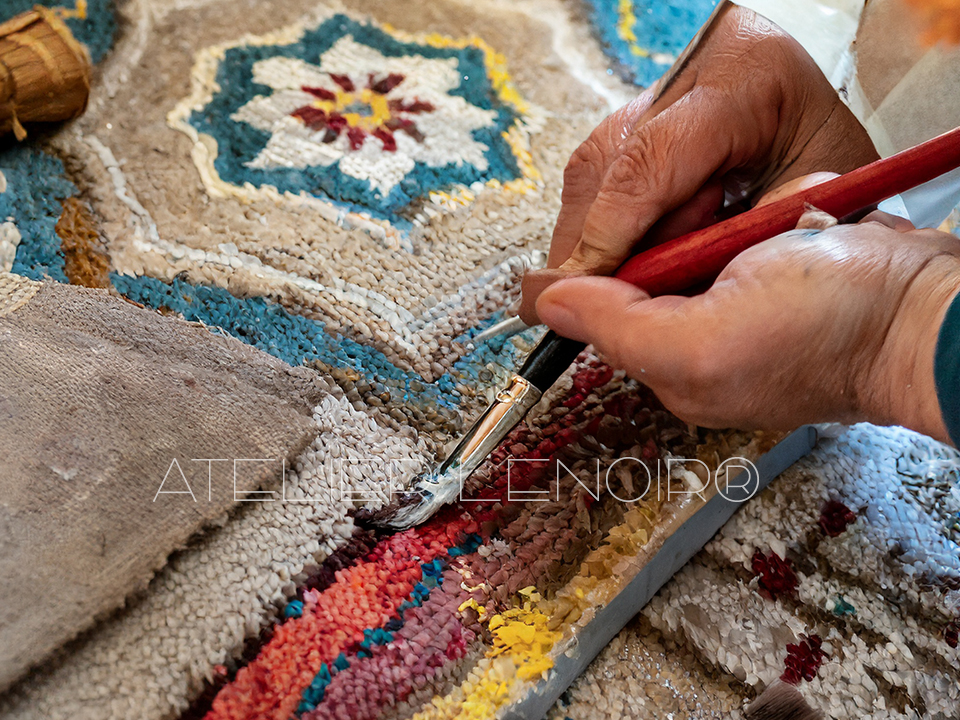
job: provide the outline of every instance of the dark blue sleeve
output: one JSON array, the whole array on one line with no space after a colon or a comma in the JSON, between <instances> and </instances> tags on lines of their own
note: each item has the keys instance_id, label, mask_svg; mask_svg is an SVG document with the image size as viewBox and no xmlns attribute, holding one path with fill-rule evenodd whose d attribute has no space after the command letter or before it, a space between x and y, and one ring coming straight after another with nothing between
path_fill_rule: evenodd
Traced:
<instances>
[{"instance_id":1,"label":"dark blue sleeve","mask_svg":"<svg viewBox=\"0 0 960 720\"><path fill-rule=\"evenodd\" d=\"M939 404L946 428L954 445L960 448L960 293L952 300L940 329L935 354L934 374Z\"/></svg>"}]
</instances>

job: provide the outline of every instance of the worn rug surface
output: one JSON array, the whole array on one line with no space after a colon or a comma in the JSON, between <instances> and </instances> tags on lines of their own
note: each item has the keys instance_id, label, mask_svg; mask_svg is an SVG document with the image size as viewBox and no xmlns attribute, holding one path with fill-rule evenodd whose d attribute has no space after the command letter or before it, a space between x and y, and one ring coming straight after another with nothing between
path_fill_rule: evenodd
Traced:
<instances>
[{"instance_id":1,"label":"worn rug surface","mask_svg":"<svg viewBox=\"0 0 960 720\"><path fill-rule=\"evenodd\" d=\"M457 504L417 530L380 537L355 526L349 510L384 504L471 422L537 339L537 331L475 344L472 337L511 311L524 269L544 263L567 158L598 122L664 71L714 6L707 0L374 1L89 0L58 10L97 63L90 106L79 121L0 148L0 536L4 585L0 590L0 716L7 718L488 718L504 712L552 667L550 650L589 616L629 559L641 555L676 508L653 498L631 505L593 498L582 481L593 471L615 477L608 494L633 494L642 483L618 458L700 457L708 471L733 452L761 453L770 439L689 428L666 413L644 389L586 353L483 470L477 496L506 482L499 460L559 460L572 471L552 489L543 472L520 472L524 489L549 492L547 502ZM779 677L829 718L956 718L960 701L960 455L903 429L825 428L820 446L740 511L613 641L549 711L549 718L735 717ZM679 477L694 492L702 485L695 467ZM31 4L1 0L3 19Z\"/></svg>"}]
</instances>

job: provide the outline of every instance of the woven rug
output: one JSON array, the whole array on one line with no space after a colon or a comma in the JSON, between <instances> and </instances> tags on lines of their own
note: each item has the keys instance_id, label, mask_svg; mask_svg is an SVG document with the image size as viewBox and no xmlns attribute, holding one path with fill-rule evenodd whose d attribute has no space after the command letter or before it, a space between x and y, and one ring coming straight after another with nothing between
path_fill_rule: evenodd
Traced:
<instances>
[{"instance_id":1,"label":"woven rug","mask_svg":"<svg viewBox=\"0 0 960 720\"><path fill-rule=\"evenodd\" d=\"M470 339L511 311L524 269L543 263L568 156L603 116L661 73L712 8L712 2L389 1L329 3L131 0L115 8L95 2L61 10L98 62L90 108L78 122L0 153L0 269L55 293L52 282L100 288L97 302L129 305L129 336L146 338L157 321L247 348L246 364L303 378L309 393L293 387L274 394L312 406L307 444L277 478L259 477L244 489L269 488L271 502L243 502L219 527L192 538L124 607L103 618L137 584L97 578L105 601L20 664L41 663L0 699L0 715L11 718L491 717L551 669L550 651L568 630L584 623L627 559L641 553L673 510L652 500L632 509L590 496L576 479L626 458L701 457L715 465L734 450L763 451L769 440L690 429L665 413L644 390L586 353L494 458L561 459L572 471L546 503L457 504L417 530L380 538L354 526L350 509L378 505L433 462L486 404L537 337L536 331L479 344ZM833 430L817 451L744 508L602 653L550 712L550 717L733 717L778 677L793 684L828 717L956 717L960 610L960 502L955 451L901 430L860 427ZM280 457L281 450L256 448L249 429L236 429L241 458ZM470 489L479 497L505 480L493 462ZM156 406L131 393L127 405L104 413L154 413ZM622 496L640 485L636 472L616 472L612 489ZM157 539L154 555L180 549L187 535ZM206 518L227 513L236 495L211 508L198 494ZM533 469L522 478L526 490L550 487ZM144 584L159 563L148 562L134 574ZM184 339L159 359L190 354ZM65 627L54 604L40 619ZM48 651L90 625L99 622L51 656ZM24 9L5 1L4 15ZM696 472L680 476L696 489Z\"/></svg>"}]
</instances>

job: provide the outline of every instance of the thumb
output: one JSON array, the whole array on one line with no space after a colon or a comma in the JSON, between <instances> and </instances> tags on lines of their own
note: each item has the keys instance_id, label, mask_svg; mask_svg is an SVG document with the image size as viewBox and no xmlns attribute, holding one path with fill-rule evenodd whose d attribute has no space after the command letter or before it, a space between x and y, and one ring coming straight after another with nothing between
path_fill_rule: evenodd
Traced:
<instances>
[{"instance_id":1,"label":"thumb","mask_svg":"<svg viewBox=\"0 0 960 720\"><path fill-rule=\"evenodd\" d=\"M663 375L667 359L665 355L656 351L656 346L665 340L667 344L679 340L674 337L684 323L676 323L676 310L690 301L687 297L663 296L653 299L641 289L615 278L588 276L559 280L544 290L537 301L537 311L541 319L559 335L591 344L608 363L644 380Z\"/></svg>"}]
</instances>

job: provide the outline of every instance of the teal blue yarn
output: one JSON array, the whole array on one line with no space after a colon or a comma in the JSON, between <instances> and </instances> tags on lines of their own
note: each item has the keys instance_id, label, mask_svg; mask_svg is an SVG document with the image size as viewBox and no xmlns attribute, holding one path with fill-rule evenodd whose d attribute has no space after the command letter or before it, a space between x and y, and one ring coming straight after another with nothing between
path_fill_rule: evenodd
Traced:
<instances>
[{"instance_id":1,"label":"teal blue yarn","mask_svg":"<svg viewBox=\"0 0 960 720\"><path fill-rule=\"evenodd\" d=\"M437 406L456 407L456 403L446 397L435 384L424 383L419 375L399 369L378 351L349 339L327 333L324 323L292 313L280 305L259 297L240 299L219 287L192 284L176 278L169 284L150 277L134 277L113 273L110 277L115 288L126 297L149 307L174 310L190 321L202 322L287 362L292 365L318 360L333 367L350 367L367 377L393 380L393 384L408 387L414 382L423 388L419 393L410 393L409 399Z\"/></svg>"},{"instance_id":2,"label":"teal blue yarn","mask_svg":"<svg viewBox=\"0 0 960 720\"><path fill-rule=\"evenodd\" d=\"M68 17L65 21L76 39L87 47L93 63L98 63L112 47L116 32L115 10L112 0L87 0L87 10L85 18ZM39 4L49 8L64 7L72 8L75 4L75 0L0 0L0 21L4 21L30 9Z\"/></svg>"},{"instance_id":3,"label":"teal blue yarn","mask_svg":"<svg viewBox=\"0 0 960 720\"><path fill-rule=\"evenodd\" d=\"M293 618L298 618L302 616L303 608L303 603L299 600L291 600L284 609L283 614L284 618L288 619Z\"/></svg>"},{"instance_id":4,"label":"teal blue yarn","mask_svg":"<svg viewBox=\"0 0 960 720\"><path fill-rule=\"evenodd\" d=\"M30 144L8 144L0 153L0 169L6 178L7 188L0 196L0 223L9 220L15 223L21 236L12 269L14 273L38 280L49 278L64 283L68 282L64 272L64 259L55 227L62 212L62 201L77 194L77 188L66 178L64 166L60 160L39 150Z\"/></svg>"},{"instance_id":5,"label":"teal blue yarn","mask_svg":"<svg viewBox=\"0 0 960 720\"><path fill-rule=\"evenodd\" d=\"M421 564L422 577L420 582L416 583L408 598L399 604L397 616L388 620L382 628L368 628L363 631L363 640L356 644L356 657L360 659L372 657L374 646L383 646L394 640L396 632L404 626L404 615L406 611L422 605L429 597L431 590L443 584L443 572L448 568L448 561L442 557L438 557L429 562ZM298 717L316 708L323 700L326 689L336 672L349 666L349 661L345 654L341 653L335 662L332 671L324 663L312 682L303 692L296 713ZM477 533L469 533L459 545L447 549L447 555L451 557L468 554L476 551L483 542L483 538Z\"/></svg>"},{"instance_id":6,"label":"teal blue yarn","mask_svg":"<svg viewBox=\"0 0 960 720\"><path fill-rule=\"evenodd\" d=\"M651 53L664 54L675 57L682 51L711 13L719 0L633 0L633 12L637 19L633 29L637 39L637 45ZM619 0L587 0L591 10L591 20L608 56L612 57L616 70L627 80L643 87L651 86L672 64L658 62L651 57L641 57L631 52L630 45L618 34L619 12Z\"/></svg>"},{"instance_id":7,"label":"teal blue yarn","mask_svg":"<svg viewBox=\"0 0 960 720\"><path fill-rule=\"evenodd\" d=\"M951 302L939 331L934 360L934 374L937 394L941 412L948 433L954 445L960 447L960 293Z\"/></svg>"},{"instance_id":8,"label":"teal blue yarn","mask_svg":"<svg viewBox=\"0 0 960 720\"><path fill-rule=\"evenodd\" d=\"M399 401L419 407L457 409L460 403L458 383L483 388L496 384L495 375L484 376L487 366L515 368L521 353L514 344L499 337L484 343L471 354L460 359L451 370L433 383L427 383L416 373L399 369L380 351L347 338L327 333L324 323L292 313L281 305L260 297L239 299L219 287L192 284L176 277L170 284L147 276L136 277L111 273L111 281L119 293L136 302L155 309L165 308L180 313L186 320L204 323L296 366L311 361L319 361L332 368L351 368L369 380L379 383ZM494 317L456 339L463 343L497 318Z\"/></svg>"},{"instance_id":9,"label":"teal blue yarn","mask_svg":"<svg viewBox=\"0 0 960 720\"><path fill-rule=\"evenodd\" d=\"M845 600L842 595L838 595L832 613L839 617L847 616L856 614L856 610L854 606Z\"/></svg>"},{"instance_id":10,"label":"teal blue yarn","mask_svg":"<svg viewBox=\"0 0 960 720\"><path fill-rule=\"evenodd\" d=\"M345 670L349 667L349 663L344 653L340 653L330 669L324 662L309 686L303 691L301 700L295 712L299 716L314 709L324 698L326 689L336 674L341 670Z\"/></svg>"},{"instance_id":11,"label":"teal blue yarn","mask_svg":"<svg viewBox=\"0 0 960 720\"><path fill-rule=\"evenodd\" d=\"M482 537L478 534L472 533L467 536L462 544L449 550L449 555L453 557L471 554L477 550L482 543Z\"/></svg>"},{"instance_id":12,"label":"teal blue yarn","mask_svg":"<svg viewBox=\"0 0 960 720\"><path fill-rule=\"evenodd\" d=\"M434 560L421 566L422 572L422 583L427 587L431 588L435 587L442 582L442 573L447 564L440 558L435 558ZM448 553L452 556L457 548L451 548Z\"/></svg>"},{"instance_id":13,"label":"teal blue yarn","mask_svg":"<svg viewBox=\"0 0 960 720\"><path fill-rule=\"evenodd\" d=\"M504 183L522 176L512 150L501 134L513 125L517 112L500 101L487 76L483 53L478 47L439 48L400 41L374 26L361 23L342 15L336 15L304 34L298 42L289 45L243 46L228 49L219 65L216 79L219 89L205 107L192 113L188 121L199 131L210 135L217 141L218 149L215 166L221 178L236 185L273 186L281 192L304 193L332 201L349 211L360 211L391 222L401 228L409 227L409 221L400 214L413 200L431 191L496 179ZM432 167L419 162L407 176L385 196L370 187L369 182L348 176L340 171L337 164L326 167L255 169L247 166L267 144L271 134L230 118L237 110L258 95L270 96L273 90L252 80L252 68L257 61L272 57L292 57L316 64L321 55L347 35L389 57L417 55L427 58L456 58L462 79L461 84L450 93L478 107L497 112L493 126L473 131L473 137L487 147L484 155L489 165L484 171L468 163Z\"/></svg>"}]
</instances>

